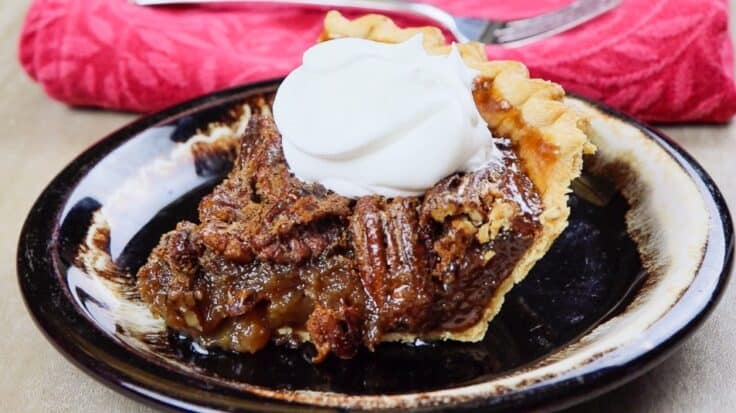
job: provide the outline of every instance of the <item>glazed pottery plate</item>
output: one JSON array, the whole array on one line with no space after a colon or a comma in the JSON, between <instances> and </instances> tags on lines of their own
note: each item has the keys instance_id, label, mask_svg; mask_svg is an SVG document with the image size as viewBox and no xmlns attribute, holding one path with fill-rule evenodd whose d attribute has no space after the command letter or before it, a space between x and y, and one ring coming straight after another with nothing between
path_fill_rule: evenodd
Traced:
<instances>
[{"instance_id":1,"label":"glazed pottery plate","mask_svg":"<svg viewBox=\"0 0 736 413\"><path fill-rule=\"evenodd\" d=\"M573 97L565 102L589 116L598 153L586 159L586 174L611 183L618 191L609 203L594 203L572 194L570 225L525 280L508 294L501 313L494 319L481 343L427 342L382 344L373 352L364 351L352 360L329 359L319 366L309 363L309 344L296 349L270 345L253 356L203 348L166 327L150 314L135 289L135 274L161 236L183 219L196 220L197 202L227 174L233 159L232 143L241 134L251 114L270 111L269 100L278 85L278 80L239 87L202 97L139 120L105 138L77 158L52 181L31 210L21 235L18 259L19 280L28 309L50 341L77 366L116 390L158 406L196 411L222 410L235 411L328 409L502 409L559 408L599 394L641 374L668 355L710 313L726 283L733 253L733 229L725 203L711 179L687 153L656 131L603 106Z\"/></svg>"}]
</instances>

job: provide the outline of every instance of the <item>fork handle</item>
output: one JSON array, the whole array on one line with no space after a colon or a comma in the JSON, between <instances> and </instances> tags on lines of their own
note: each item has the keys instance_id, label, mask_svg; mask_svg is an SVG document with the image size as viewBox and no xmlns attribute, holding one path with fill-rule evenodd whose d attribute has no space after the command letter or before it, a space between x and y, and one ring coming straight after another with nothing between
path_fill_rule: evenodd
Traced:
<instances>
[{"instance_id":1,"label":"fork handle","mask_svg":"<svg viewBox=\"0 0 736 413\"><path fill-rule=\"evenodd\" d=\"M369 10L417 16L428 19L444 27L452 33L458 41L467 41L466 37L459 31L453 16L443 10L427 4L410 2L399 0L135 0L135 4L142 5L194 4L211 3L239 3L292 5L306 7L328 8L333 7Z\"/></svg>"}]
</instances>

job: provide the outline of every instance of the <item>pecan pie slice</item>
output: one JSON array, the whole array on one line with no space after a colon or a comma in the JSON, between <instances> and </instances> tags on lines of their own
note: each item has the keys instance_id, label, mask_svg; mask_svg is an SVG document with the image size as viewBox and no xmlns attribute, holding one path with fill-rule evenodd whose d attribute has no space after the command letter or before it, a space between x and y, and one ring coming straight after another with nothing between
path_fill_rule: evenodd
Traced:
<instances>
[{"instance_id":1,"label":"pecan pie slice","mask_svg":"<svg viewBox=\"0 0 736 413\"><path fill-rule=\"evenodd\" d=\"M525 67L517 62L487 61L481 44L467 43L458 46L465 63L481 73L474 81L473 99L491 129L502 160L471 172L457 173L443 179L421 196L387 198L374 195L353 200L335 194L319 184L302 182L291 174L283 154L280 135L269 113L253 114L241 143L235 164L227 179L199 204L199 223L183 222L163 237L137 275L142 299L173 328L185 332L201 342L243 352L254 352L271 342L312 342L316 348L315 363L332 353L341 358L353 357L362 346L372 350L379 342L424 339L480 340L514 284L522 280L568 223L567 195L572 180L580 174L583 154L594 151L586 136L586 121L562 102L565 93L557 84L530 78ZM399 29L385 16L369 15L350 21L333 11L327 14L322 41L347 36L394 43L404 41L421 30L426 50L439 55L450 50L438 28Z\"/></svg>"}]
</instances>

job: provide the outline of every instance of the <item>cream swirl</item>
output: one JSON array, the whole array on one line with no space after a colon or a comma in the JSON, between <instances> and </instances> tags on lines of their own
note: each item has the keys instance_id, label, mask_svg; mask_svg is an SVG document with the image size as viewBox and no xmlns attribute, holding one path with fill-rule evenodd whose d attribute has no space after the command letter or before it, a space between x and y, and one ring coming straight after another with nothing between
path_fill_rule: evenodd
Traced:
<instances>
[{"instance_id":1,"label":"cream swirl","mask_svg":"<svg viewBox=\"0 0 736 413\"><path fill-rule=\"evenodd\" d=\"M472 100L472 82L478 72L465 66L455 46L447 56L430 56L422 45L421 34L403 43L386 44L360 39L346 38L320 43L305 52L302 65L289 74L279 88L273 106L275 122L281 134L285 157L293 173L305 182L317 182L343 196L354 197L376 194L389 197L420 195L443 178L455 172L474 170L499 157L490 132Z\"/></svg>"}]
</instances>

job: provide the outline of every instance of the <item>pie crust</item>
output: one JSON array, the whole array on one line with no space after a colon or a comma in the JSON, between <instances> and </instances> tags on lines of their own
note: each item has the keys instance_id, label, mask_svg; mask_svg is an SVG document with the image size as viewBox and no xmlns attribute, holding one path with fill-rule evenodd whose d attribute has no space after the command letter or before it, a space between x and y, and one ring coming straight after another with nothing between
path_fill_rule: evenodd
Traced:
<instances>
[{"instance_id":1,"label":"pie crust","mask_svg":"<svg viewBox=\"0 0 736 413\"><path fill-rule=\"evenodd\" d=\"M523 280L534 265L549 249L556 238L566 227L570 211L567 202L572 181L580 175L583 164L583 155L595 153L595 147L589 140L589 124L584 116L564 103L565 92L561 86L549 81L530 78L528 69L521 62L498 60L488 62L483 44L476 42L455 44L466 64L480 72L474 83L473 95L478 109L494 135L510 138L518 157L541 197L543 209L541 216L542 230L506 280L498 288L489 302L480 321L463 331L434 331L419 335L392 333L384 336L383 341L412 341L417 338L465 341L478 341L482 339L490 322L500 310L505 296L515 284ZM425 49L431 54L448 54L451 48L440 29L432 26L400 28L388 17L372 13L350 21L335 10L326 14L320 41L346 37L360 38L387 43L399 43L421 33Z\"/></svg>"}]
</instances>

